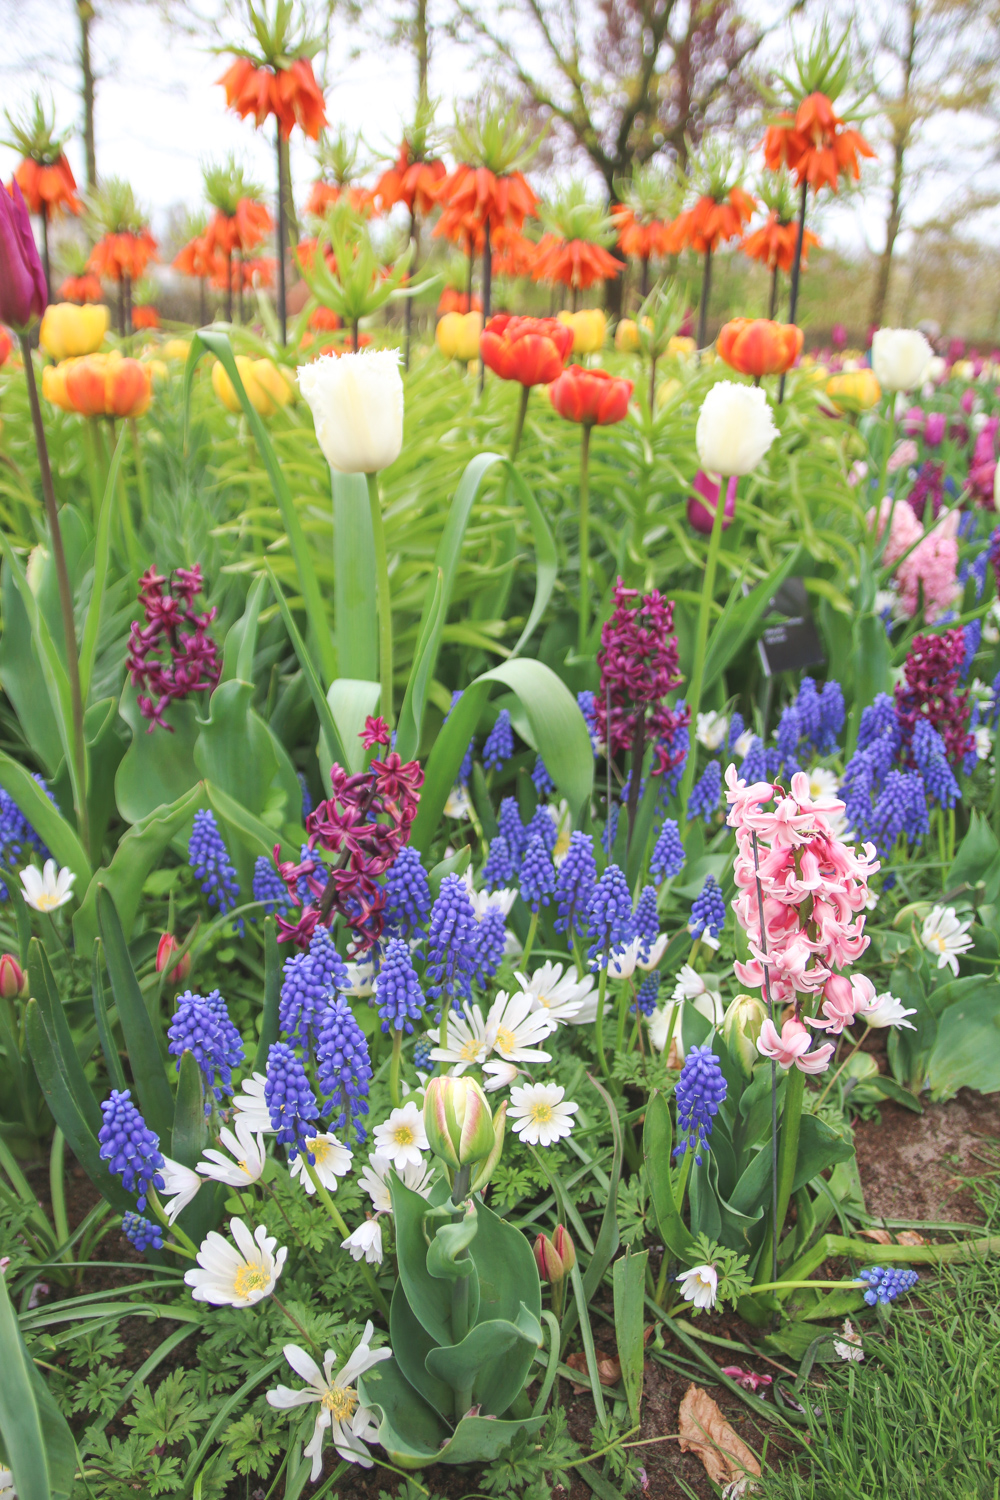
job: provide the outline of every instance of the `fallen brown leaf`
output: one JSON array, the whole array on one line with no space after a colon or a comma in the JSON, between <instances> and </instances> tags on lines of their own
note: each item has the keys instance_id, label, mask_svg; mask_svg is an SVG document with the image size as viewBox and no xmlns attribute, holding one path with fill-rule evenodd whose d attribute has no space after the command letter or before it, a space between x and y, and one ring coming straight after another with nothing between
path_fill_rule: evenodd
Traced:
<instances>
[{"instance_id":1,"label":"fallen brown leaf","mask_svg":"<svg viewBox=\"0 0 1000 1500\"><path fill-rule=\"evenodd\" d=\"M754 1455L729 1424L714 1399L703 1389L692 1384L688 1388L681 1403L679 1417L680 1450L695 1452L703 1464L710 1479L721 1486L743 1483L761 1475L760 1465Z\"/></svg>"},{"instance_id":2,"label":"fallen brown leaf","mask_svg":"<svg viewBox=\"0 0 1000 1500\"><path fill-rule=\"evenodd\" d=\"M621 1365L617 1356L598 1355L596 1363L600 1383L609 1387L618 1384L621 1378ZM588 1384L580 1389L589 1389L589 1380L586 1356L583 1351L572 1353L566 1360L568 1366L588 1377Z\"/></svg>"},{"instance_id":3,"label":"fallen brown leaf","mask_svg":"<svg viewBox=\"0 0 1000 1500\"><path fill-rule=\"evenodd\" d=\"M885 1245L892 1243L891 1237L888 1231L884 1229L878 1229L868 1228L859 1231L861 1237L867 1238L877 1243Z\"/></svg>"},{"instance_id":4,"label":"fallen brown leaf","mask_svg":"<svg viewBox=\"0 0 1000 1500\"><path fill-rule=\"evenodd\" d=\"M910 1230L904 1230L897 1235L897 1242L902 1245L918 1246L930 1243L921 1234L916 1231Z\"/></svg>"}]
</instances>

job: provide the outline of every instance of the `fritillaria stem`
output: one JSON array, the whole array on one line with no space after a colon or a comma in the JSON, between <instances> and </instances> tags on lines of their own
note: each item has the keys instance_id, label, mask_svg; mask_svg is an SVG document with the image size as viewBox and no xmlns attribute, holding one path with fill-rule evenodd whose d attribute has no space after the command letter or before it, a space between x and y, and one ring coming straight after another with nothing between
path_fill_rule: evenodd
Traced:
<instances>
[{"instance_id":1,"label":"fritillaria stem","mask_svg":"<svg viewBox=\"0 0 1000 1500\"><path fill-rule=\"evenodd\" d=\"M276 130L277 169L278 179L278 223L277 268L278 282L277 291L278 313L281 342L283 346L287 343L286 280L285 258L287 233L286 228L285 203L284 162L281 146L280 125Z\"/></svg>"},{"instance_id":2,"label":"fritillaria stem","mask_svg":"<svg viewBox=\"0 0 1000 1500\"><path fill-rule=\"evenodd\" d=\"M788 323L795 323L796 316L802 256L804 240L808 182L802 180L795 254L790 275ZM778 405L783 402L786 375L783 373L779 382Z\"/></svg>"},{"instance_id":3,"label":"fritillaria stem","mask_svg":"<svg viewBox=\"0 0 1000 1500\"><path fill-rule=\"evenodd\" d=\"M381 690L379 711L390 727L394 725L393 702L393 643L391 601L385 533L376 473L366 475L369 497L375 552L378 615L379 619L379 667Z\"/></svg>"},{"instance_id":4,"label":"fritillaria stem","mask_svg":"<svg viewBox=\"0 0 1000 1500\"><path fill-rule=\"evenodd\" d=\"M579 516L578 527L580 562L580 585L578 631L578 654L584 655L590 620L589 595L589 453L591 423L583 423L581 430L581 448L579 494Z\"/></svg>"},{"instance_id":5,"label":"fritillaria stem","mask_svg":"<svg viewBox=\"0 0 1000 1500\"><path fill-rule=\"evenodd\" d=\"M81 842L89 855L89 823L86 799L87 789L87 766L84 730L84 713L79 668L79 653L74 620L73 599L55 496L51 469L28 336L21 334L20 341L39 462L44 501L51 538L56 571L64 634L67 672L70 687L73 737L73 752L78 790L76 813Z\"/></svg>"},{"instance_id":6,"label":"fritillaria stem","mask_svg":"<svg viewBox=\"0 0 1000 1500\"><path fill-rule=\"evenodd\" d=\"M705 349L707 342L707 328L709 301L711 293L712 261L712 251L709 247L705 253L704 268L699 317L698 336L698 349Z\"/></svg>"},{"instance_id":7,"label":"fritillaria stem","mask_svg":"<svg viewBox=\"0 0 1000 1500\"><path fill-rule=\"evenodd\" d=\"M47 203L44 199L41 204L42 238L43 262L48 302L52 302L52 284L49 239L49 216Z\"/></svg>"}]
</instances>

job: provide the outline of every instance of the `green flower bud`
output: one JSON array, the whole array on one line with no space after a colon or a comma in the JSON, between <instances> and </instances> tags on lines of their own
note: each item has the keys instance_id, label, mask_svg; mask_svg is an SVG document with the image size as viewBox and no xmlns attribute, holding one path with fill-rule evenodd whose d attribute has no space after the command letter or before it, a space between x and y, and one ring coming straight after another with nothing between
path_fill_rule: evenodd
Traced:
<instances>
[{"instance_id":1,"label":"green flower bud","mask_svg":"<svg viewBox=\"0 0 1000 1500\"><path fill-rule=\"evenodd\" d=\"M508 1104L505 1099L493 1118L493 1125L495 1138L493 1148L479 1169L470 1186L470 1193L483 1192L491 1179L499 1162L502 1153Z\"/></svg>"},{"instance_id":2,"label":"green flower bud","mask_svg":"<svg viewBox=\"0 0 1000 1500\"><path fill-rule=\"evenodd\" d=\"M480 1086L472 1078L434 1077L427 1084L424 1102L424 1123L430 1149L454 1169L479 1162L489 1157L496 1147L496 1131L487 1100Z\"/></svg>"},{"instance_id":3,"label":"green flower bud","mask_svg":"<svg viewBox=\"0 0 1000 1500\"><path fill-rule=\"evenodd\" d=\"M744 993L736 996L727 1009L722 1026L722 1034L731 1056L747 1077L751 1076L754 1065L759 1059L756 1043L767 1014L766 1006L758 999Z\"/></svg>"}]
</instances>

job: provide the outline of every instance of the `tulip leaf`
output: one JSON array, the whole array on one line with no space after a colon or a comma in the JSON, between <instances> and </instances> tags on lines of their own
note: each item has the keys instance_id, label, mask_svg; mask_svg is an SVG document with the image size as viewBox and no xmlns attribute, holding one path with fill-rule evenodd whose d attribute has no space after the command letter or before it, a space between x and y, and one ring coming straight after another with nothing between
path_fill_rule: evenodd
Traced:
<instances>
[{"instance_id":1,"label":"tulip leaf","mask_svg":"<svg viewBox=\"0 0 1000 1500\"><path fill-rule=\"evenodd\" d=\"M185 444L187 448L190 414L190 402L194 373L198 360L206 349L218 358L233 385L268 473L295 564L307 618L323 672L329 682L335 678L337 669L336 652L330 635L321 593L311 554L286 477L278 461L265 425L249 399L237 367L228 336L224 333L201 330L193 337L184 376Z\"/></svg>"},{"instance_id":2,"label":"tulip leaf","mask_svg":"<svg viewBox=\"0 0 1000 1500\"><path fill-rule=\"evenodd\" d=\"M582 1281L587 1302L591 1301L618 1249L620 1242L617 1214L617 1201L623 1154L623 1134L613 1098L592 1075L591 1082L600 1095L608 1111L613 1147L613 1154L605 1207L593 1254Z\"/></svg>"},{"instance_id":3,"label":"tulip leaf","mask_svg":"<svg viewBox=\"0 0 1000 1500\"><path fill-rule=\"evenodd\" d=\"M394 1173L390 1173L388 1179L393 1208L397 1247L397 1258L399 1277L412 1312L436 1345L451 1342L451 1285L446 1280L433 1278L426 1269L427 1249L423 1224L428 1204L420 1195L405 1186Z\"/></svg>"},{"instance_id":4,"label":"tulip leaf","mask_svg":"<svg viewBox=\"0 0 1000 1500\"><path fill-rule=\"evenodd\" d=\"M368 764L369 754L361 740L361 734L367 717L375 714L380 698L380 686L377 681L337 678L328 691L327 701L341 737L341 743L346 759L338 763L352 775L360 774ZM323 786L328 785L330 768L333 763L322 729L318 748Z\"/></svg>"},{"instance_id":5,"label":"tulip leaf","mask_svg":"<svg viewBox=\"0 0 1000 1500\"><path fill-rule=\"evenodd\" d=\"M645 1344L643 1335L645 1278L648 1259L647 1250L635 1255L628 1248L624 1256L615 1261L613 1268L613 1291L616 1346L621 1367L622 1379L632 1424L639 1424L642 1391Z\"/></svg>"},{"instance_id":6,"label":"tulip leaf","mask_svg":"<svg viewBox=\"0 0 1000 1500\"><path fill-rule=\"evenodd\" d=\"M199 779L194 760L194 749L199 733L196 708L192 700L175 702L170 706L169 717L172 733L151 726L139 710L135 688L127 682L123 689L119 706L119 715L130 726L132 738L118 767L115 779L115 796L119 812L131 825L142 823L158 810L169 806L188 793Z\"/></svg>"},{"instance_id":7,"label":"tulip leaf","mask_svg":"<svg viewBox=\"0 0 1000 1500\"><path fill-rule=\"evenodd\" d=\"M454 1411L454 1398L452 1388L443 1380L430 1373L425 1363L428 1354L439 1347L423 1327L411 1309L401 1282L397 1281L393 1291L390 1309L390 1341L396 1361L407 1380L436 1410L445 1420L450 1420Z\"/></svg>"},{"instance_id":8,"label":"tulip leaf","mask_svg":"<svg viewBox=\"0 0 1000 1500\"><path fill-rule=\"evenodd\" d=\"M69 868L75 876L80 889L84 888L91 879L91 867L76 831L62 816L52 801L25 768L4 752L0 750L0 785L12 798L26 819L49 849L59 865Z\"/></svg>"},{"instance_id":9,"label":"tulip leaf","mask_svg":"<svg viewBox=\"0 0 1000 1500\"><path fill-rule=\"evenodd\" d=\"M93 943L92 966L92 996L99 1040L112 1087L123 1091L127 1086L117 1046L115 1042L109 1015L102 971L103 959L100 939L95 938Z\"/></svg>"},{"instance_id":10,"label":"tulip leaf","mask_svg":"<svg viewBox=\"0 0 1000 1500\"><path fill-rule=\"evenodd\" d=\"M275 917L269 915L264 922L264 1001L258 1045L253 1064L253 1071L261 1072L265 1071L267 1056L271 1046L279 1037L279 1006L282 981L282 968L277 941Z\"/></svg>"},{"instance_id":11,"label":"tulip leaf","mask_svg":"<svg viewBox=\"0 0 1000 1500\"><path fill-rule=\"evenodd\" d=\"M335 721L318 675L296 625L286 599L269 563L265 559L265 569L292 645L297 657L318 717L321 731L325 736L328 749L337 763L346 767L348 758Z\"/></svg>"},{"instance_id":12,"label":"tulip leaf","mask_svg":"<svg viewBox=\"0 0 1000 1500\"><path fill-rule=\"evenodd\" d=\"M3 630L0 636L0 673L4 691L14 708L27 742L48 776L52 775L65 755L55 712L52 706L31 625L10 566L5 561L0 576L0 595Z\"/></svg>"},{"instance_id":13,"label":"tulip leaf","mask_svg":"<svg viewBox=\"0 0 1000 1500\"><path fill-rule=\"evenodd\" d=\"M174 1106L160 1050L160 1041L155 1031L131 961L121 921L110 890L102 883L97 892L97 910L108 971L126 1046L140 1110L148 1127L164 1142L169 1141L174 1117Z\"/></svg>"},{"instance_id":14,"label":"tulip leaf","mask_svg":"<svg viewBox=\"0 0 1000 1500\"><path fill-rule=\"evenodd\" d=\"M374 680L378 675L376 564L371 514L366 476L359 474L343 474L331 470L334 535L334 581L335 623L338 670L357 679Z\"/></svg>"},{"instance_id":15,"label":"tulip leaf","mask_svg":"<svg viewBox=\"0 0 1000 1500\"><path fill-rule=\"evenodd\" d=\"M585 722L575 699L557 675L541 661L517 659L503 663L480 676L462 693L438 735L426 764L419 809L410 840L423 853L436 836L445 804L482 710L495 683L515 692L526 715L535 744L559 792L566 798L575 821L588 805L593 785L593 750Z\"/></svg>"},{"instance_id":16,"label":"tulip leaf","mask_svg":"<svg viewBox=\"0 0 1000 1500\"><path fill-rule=\"evenodd\" d=\"M478 1227L475 1205L471 1203L460 1222L444 1224L438 1228L427 1250L426 1263L428 1273L431 1277L455 1282L469 1277L475 1269L474 1261L465 1253L477 1235Z\"/></svg>"},{"instance_id":17,"label":"tulip leaf","mask_svg":"<svg viewBox=\"0 0 1000 1500\"><path fill-rule=\"evenodd\" d=\"M26 1350L4 1278L0 1274L0 1364L4 1372L0 1384L0 1437L19 1500L70 1500L79 1458L71 1429Z\"/></svg>"},{"instance_id":18,"label":"tulip leaf","mask_svg":"<svg viewBox=\"0 0 1000 1500\"><path fill-rule=\"evenodd\" d=\"M278 841L272 829L258 818L227 792L212 782L205 781L204 792L210 806L216 815L254 859L261 855L271 861L274 848Z\"/></svg>"},{"instance_id":19,"label":"tulip leaf","mask_svg":"<svg viewBox=\"0 0 1000 1500\"><path fill-rule=\"evenodd\" d=\"M259 576L254 582L247 597L244 613L229 629L225 637L222 682L234 679L249 682L253 680L253 671L260 612L268 582L263 576Z\"/></svg>"},{"instance_id":20,"label":"tulip leaf","mask_svg":"<svg viewBox=\"0 0 1000 1500\"><path fill-rule=\"evenodd\" d=\"M202 778L231 797L250 813L256 815L263 809L269 788L278 770L278 762L266 724L251 710L255 688L251 681L232 679L220 683L211 696L208 719L200 721L200 733L194 749L194 762Z\"/></svg>"},{"instance_id":21,"label":"tulip leaf","mask_svg":"<svg viewBox=\"0 0 1000 1500\"><path fill-rule=\"evenodd\" d=\"M927 1074L933 1100L951 1099L960 1087L969 1087L985 1094L1000 1092L1000 1014L994 986L984 986L986 992L979 997L961 1000L946 1008L940 1016L936 1039L927 1064Z\"/></svg>"},{"instance_id":22,"label":"tulip leaf","mask_svg":"<svg viewBox=\"0 0 1000 1500\"><path fill-rule=\"evenodd\" d=\"M424 1363L428 1373L456 1391L472 1387L472 1404L480 1407L484 1415L498 1415L508 1407L520 1389L536 1352L543 1343L540 1323L521 1303L517 1321L493 1320L478 1323L460 1343L431 1349Z\"/></svg>"},{"instance_id":23,"label":"tulip leaf","mask_svg":"<svg viewBox=\"0 0 1000 1500\"><path fill-rule=\"evenodd\" d=\"M102 610L105 594L109 564L111 539L111 527L118 476L126 443L128 424L123 423L114 450L101 503L95 544L93 581L80 645L79 668L82 700L87 703L98 645Z\"/></svg>"},{"instance_id":24,"label":"tulip leaf","mask_svg":"<svg viewBox=\"0 0 1000 1500\"><path fill-rule=\"evenodd\" d=\"M764 580L743 597L741 581L737 581L719 619L712 628L706 653L702 689L702 697L721 675L751 637L761 617L770 606L772 599L798 562L799 550L796 546Z\"/></svg>"},{"instance_id":25,"label":"tulip leaf","mask_svg":"<svg viewBox=\"0 0 1000 1500\"><path fill-rule=\"evenodd\" d=\"M29 976L31 992L38 1003L44 1026L76 1105L91 1132L96 1136L102 1125L102 1116L81 1064L52 969L44 948L38 939L32 939L29 949Z\"/></svg>"}]
</instances>

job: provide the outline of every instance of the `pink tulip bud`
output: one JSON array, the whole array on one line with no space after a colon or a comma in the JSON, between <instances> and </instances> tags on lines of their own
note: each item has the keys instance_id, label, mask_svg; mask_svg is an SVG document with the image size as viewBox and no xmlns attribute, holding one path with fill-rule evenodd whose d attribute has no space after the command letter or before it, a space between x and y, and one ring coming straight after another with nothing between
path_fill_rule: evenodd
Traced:
<instances>
[{"instance_id":1,"label":"pink tulip bud","mask_svg":"<svg viewBox=\"0 0 1000 1500\"><path fill-rule=\"evenodd\" d=\"M553 1244L543 1232L537 1238L534 1245L534 1254L540 1278L554 1285L561 1283L566 1273L566 1268Z\"/></svg>"},{"instance_id":2,"label":"pink tulip bud","mask_svg":"<svg viewBox=\"0 0 1000 1500\"><path fill-rule=\"evenodd\" d=\"M178 951L181 945L170 933L163 933L160 938L157 950L155 965L157 973L167 968L173 954ZM174 985L178 985L186 980L191 971L191 956L189 951L183 957L177 965L173 967L168 975L168 982Z\"/></svg>"},{"instance_id":3,"label":"pink tulip bud","mask_svg":"<svg viewBox=\"0 0 1000 1500\"><path fill-rule=\"evenodd\" d=\"M567 1273L571 1272L577 1261L574 1242L563 1224L558 1224L553 1235L553 1247Z\"/></svg>"},{"instance_id":4,"label":"pink tulip bud","mask_svg":"<svg viewBox=\"0 0 1000 1500\"><path fill-rule=\"evenodd\" d=\"M28 991L27 976L15 959L10 954L1 954L0 959L0 998L7 1000L12 1000L16 998L26 998Z\"/></svg>"}]
</instances>

